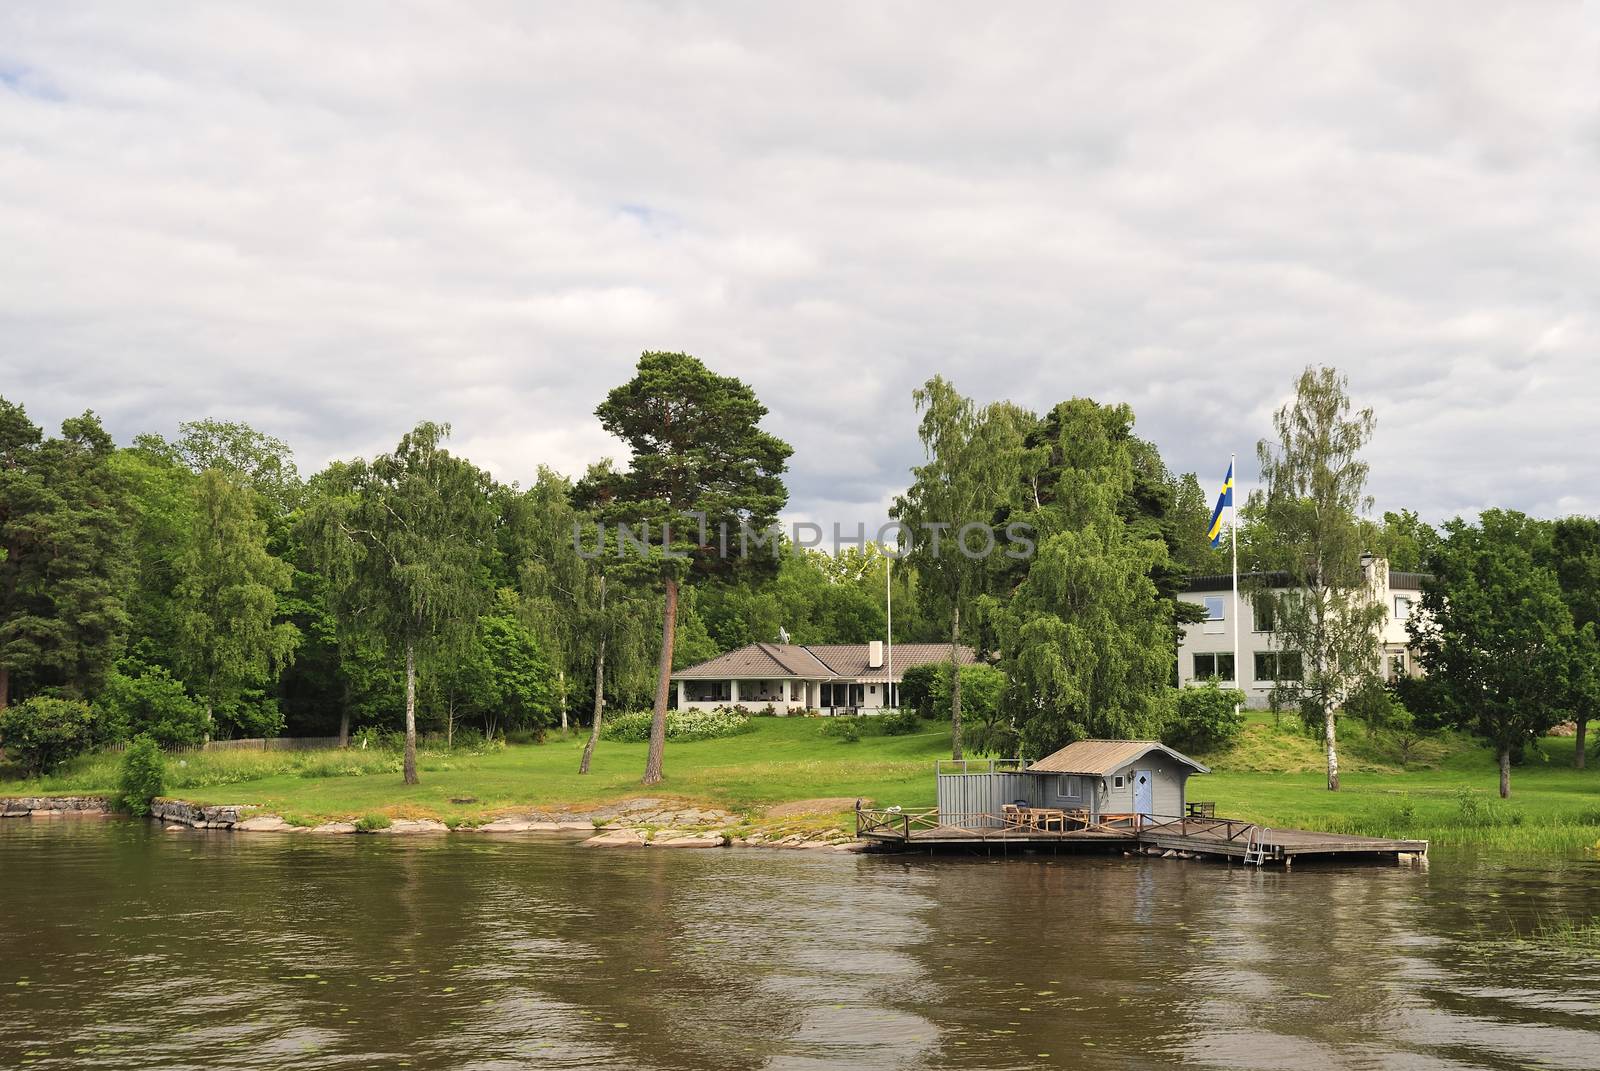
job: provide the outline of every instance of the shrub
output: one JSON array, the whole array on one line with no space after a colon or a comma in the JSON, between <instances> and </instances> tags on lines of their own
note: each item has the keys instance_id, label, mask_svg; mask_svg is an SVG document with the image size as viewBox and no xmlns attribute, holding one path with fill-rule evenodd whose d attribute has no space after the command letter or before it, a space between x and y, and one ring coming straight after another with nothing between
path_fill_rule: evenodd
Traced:
<instances>
[{"instance_id":1,"label":"shrub","mask_svg":"<svg viewBox=\"0 0 1600 1071\"><path fill-rule=\"evenodd\" d=\"M901 707L913 710L920 719L933 719L936 715L934 701L936 684L949 675L946 664L931 663L911 667L905 671L898 692Z\"/></svg>"},{"instance_id":2,"label":"shrub","mask_svg":"<svg viewBox=\"0 0 1600 1071\"><path fill-rule=\"evenodd\" d=\"M156 741L149 735L141 734L130 743L124 752L121 760L120 795L122 804L133 814L141 817L150 814L150 801L163 794L165 774L164 758Z\"/></svg>"},{"instance_id":3,"label":"shrub","mask_svg":"<svg viewBox=\"0 0 1600 1071\"><path fill-rule=\"evenodd\" d=\"M163 666L132 666L133 673L115 672L110 676L97 702L104 713L108 735L115 739L124 739L147 733L162 747L196 746L203 740L207 727L204 705L188 694L181 682L173 678Z\"/></svg>"},{"instance_id":4,"label":"shrub","mask_svg":"<svg viewBox=\"0 0 1600 1071\"><path fill-rule=\"evenodd\" d=\"M51 772L64 762L88 749L95 743L102 724L100 714L83 701L46 697L34 697L0 711L0 746L30 774L43 774Z\"/></svg>"},{"instance_id":5,"label":"shrub","mask_svg":"<svg viewBox=\"0 0 1600 1071\"><path fill-rule=\"evenodd\" d=\"M1168 704L1169 713L1160 738L1165 744L1184 751L1212 751L1227 748L1237 741L1242 733L1245 719L1241 708L1245 698L1243 691L1221 688L1215 680L1177 689Z\"/></svg>"},{"instance_id":6,"label":"shrub","mask_svg":"<svg viewBox=\"0 0 1600 1071\"><path fill-rule=\"evenodd\" d=\"M681 742L711 739L741 734L753 728L748 717L732 708L718 708L710 711L668 711L666 718L666 738L670 741ZM653 713L646 711L619 715L607 720L602 729L602 739L618 742L643 742L649 739Z\"/></svg>"},{"instance_id":7,"label":"shrub","mask_svg":"<svg viewBox=\"0 0 1600 1071\"><path fill-rule=\"evenodd\" d=\"M910 735L919 731L921 727L921 722L914 710L907 707L903 707L894 713L884 716L880 719L884 734L892 736Z\"/></svg>"},{"instance_id":8,"label":"shrub","mask_svg":"<svg viewBox=\"0 0 1600 1071\"><path fill-rule=\"evenodd\" d=\"M832 718L825 721L821 730L823 736L835 739L842 743L858 743L861 738L861 731L858 722L852 718Z\"/></svg>"},{"instance_id":9,"label":"shrub","mask_svg":"<svg viewBox=\"0 0 1600 1071\"><path fill-rule=\"evenodd\" d=\"M358 832L368 833L388 828L392 825L392 821L388 816L380 814L368 814L359 818L354 824Z\"/></svg>"},{"instance_id":10,"label":"shrub","mask_svg":"<svg viewBox=\"0 0 1600 1071\"><path fill-rule=\"evenodd\" d=\"M544 728L515 728L507 731L504 738L507 744L516 745L529 745L542 743L545 735Z\"/></svg>"}]
</instances>

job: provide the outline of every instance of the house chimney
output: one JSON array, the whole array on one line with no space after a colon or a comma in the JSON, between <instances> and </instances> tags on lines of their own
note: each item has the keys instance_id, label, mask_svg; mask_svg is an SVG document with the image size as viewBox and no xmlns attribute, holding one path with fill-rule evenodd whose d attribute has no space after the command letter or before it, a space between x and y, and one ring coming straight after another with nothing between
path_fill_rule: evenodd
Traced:
<instances>
[{"instance_id":1,"label":"house chimney","mask_svg":"<svg viewBox=\"0 0 1600 1071\"><path fill-rule=\"evenodd\" d=\"M884 645L882 640L873 640L869 642L868 661L868 666L873 669L882 668L884 663Z\"/></svg>"}]
</instances>

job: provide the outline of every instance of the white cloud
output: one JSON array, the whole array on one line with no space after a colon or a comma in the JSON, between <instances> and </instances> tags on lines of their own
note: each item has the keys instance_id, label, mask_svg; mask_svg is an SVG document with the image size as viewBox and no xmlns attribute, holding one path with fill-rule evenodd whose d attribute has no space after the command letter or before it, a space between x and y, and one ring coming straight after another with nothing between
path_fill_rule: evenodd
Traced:
<instances>
[{"instance_id":1,"label":"white cloud","mask_svg":"<svg viewBox=\"0 0 1600 1071\"><path fill-rule=\"evenodd\" d=\"M1337 364L1380 423L1369 457L1380 507L1412 506L1435 518L1496 503L1541 512L1600 511L1594 425L1600 265L1600 39L1592 9L1341 6L1338 10L1221 5L1101 12L1059 5L758 8L740 5L383 5L9 6L0 17L0 390L47 422L92 405L122 438L204 414L247 419L295 444L303 466L387 447L417 418L452 421L461 447L504 478L527 480L541 462L570 472L615 449L590 414L644 348L684 349L754 383L795 452L791 482L795 516L872 524L919 454L909 390L937 370L974 395L1044 407L1074 394L1130 402L1173 466L1215 483L1234 449L1249 487L1254 443L1305 363Z\"/></svg>"}]
</instances>

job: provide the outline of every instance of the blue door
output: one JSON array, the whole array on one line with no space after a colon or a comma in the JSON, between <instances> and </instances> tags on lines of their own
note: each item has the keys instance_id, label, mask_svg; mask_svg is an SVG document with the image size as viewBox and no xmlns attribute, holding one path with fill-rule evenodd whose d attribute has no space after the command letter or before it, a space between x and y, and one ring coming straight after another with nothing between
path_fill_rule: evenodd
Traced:
<instances>
[{"instance_id":1,"label":"blue door","mask_svg":"<svg viewBox=\"0 0 1600 1071\"><path fill-rule=\"evenodd\" d=\"M1146 770L1135 770L1133 774L1133 807L1134 811L1149 818L1153 814L1152 797L1153 788L1151 771Z\"/></svg>"}]
</instances>

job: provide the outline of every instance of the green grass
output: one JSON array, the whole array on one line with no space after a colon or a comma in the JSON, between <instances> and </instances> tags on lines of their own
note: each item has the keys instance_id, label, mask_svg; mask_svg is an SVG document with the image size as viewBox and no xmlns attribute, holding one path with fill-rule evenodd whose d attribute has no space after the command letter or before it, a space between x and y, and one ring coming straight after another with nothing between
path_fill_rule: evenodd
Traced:
<instances>
[{"instance_id":1,"label":"green grass","mask_svg":"<svg viewBox=\"0 0 1600 1071\"><path fill-rule=\"evenodd\" d=\"M934 805L933 761L948 754L948 733L932 725L916 735L892 737L868 721L858 744L829 737L819 719L757 718L752 732L719 740L673 743L666 750L666 782L648 789L639 784L646 744L602 742L589 775L577 774L582 734L479 752L421 752L421 785L403 785L398 754L352 749L304 753L209 752L168 761L166 794L203 804L244 803L306 823L377 816L439 819L454 827L510 811L584 809L629 797L662 796L759 816L771 804L823 797L860 798L918 808ZM1500 802L1491 753L1463 736L1448 736L1432 743L1405 769L1390 744L1348 724L1342 736L1343 790L1326 792L1320 744L1288 723L1276 728L1269 717L1252 715L1242 742L1223 753L1201 756L1217 772L1190 781L1189 798L1217 801L1217 813L1283 827L1429 839L1437 846L1467 846L1546 854L1571 854L1600 848L1600 770L1573 771L1570 739L1546 739L1513 773L1513 797ZM85 756L50 778L0 781L0 795L115 793L117 756Z\"/></svg>"}]
</instances>

